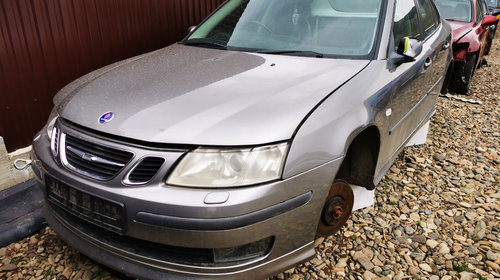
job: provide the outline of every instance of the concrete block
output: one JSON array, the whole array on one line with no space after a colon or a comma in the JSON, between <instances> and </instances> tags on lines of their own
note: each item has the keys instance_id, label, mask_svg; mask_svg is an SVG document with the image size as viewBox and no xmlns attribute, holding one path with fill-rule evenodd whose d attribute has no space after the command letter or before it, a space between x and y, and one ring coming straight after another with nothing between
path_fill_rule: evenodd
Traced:
<instances>
[{"instance_id":1,"label":"concrete block","mask_svg":"<svg viewBox=\"0 0 500 280\"><path fill-rule=\"evenodd\" d=\"M31 148L31 146L9 153L7 152L3 138L0 135L0 190L3 190L33 178L33 174L30 167L24 170L16 170L13 166L14 161L19 158L29 159Z\"/></svg>"}]
</instances>

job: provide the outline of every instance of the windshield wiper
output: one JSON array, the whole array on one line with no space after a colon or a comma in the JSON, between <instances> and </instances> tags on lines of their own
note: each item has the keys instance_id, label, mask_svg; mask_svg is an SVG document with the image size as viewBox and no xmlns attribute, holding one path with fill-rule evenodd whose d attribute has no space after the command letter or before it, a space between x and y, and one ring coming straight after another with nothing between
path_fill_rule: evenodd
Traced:
<instances>
[{"instance_id":1,"label":"windshield wiper","mask_svg":"<svg viewBox=\"0 0 500 280\"><path fill-rule=\"evenodd\" d=\"M446 19L444 20L451 21L455 21L455 19L449 18L450 19Z\"/></svg>"},{"instance_id":2,"label":"windshield wiper","mask_svg":"<svg viewBox=\"0 0 500 280\"><path fill-rule=\"evenodd\" d=\"M324 56L324 54L318 52L312 51L289 50L257 50L254 52L258 53L269 54L287 54L291 55L308 56L312 57L323 58Z\"/></svg>"},{"instance_id":3,"label":"windshield wiper","mask_svg":"<svg viewBox=\"0 0 500 280\"><path fill-rule=\"evenodd\" d=\"M227 50L227 46L223 44L217 43L212 41L200 40L196 40L193 39L186 41L180 43L184 45L195 46L199 46L211 48Z\"/></svg>"}]
</instances>

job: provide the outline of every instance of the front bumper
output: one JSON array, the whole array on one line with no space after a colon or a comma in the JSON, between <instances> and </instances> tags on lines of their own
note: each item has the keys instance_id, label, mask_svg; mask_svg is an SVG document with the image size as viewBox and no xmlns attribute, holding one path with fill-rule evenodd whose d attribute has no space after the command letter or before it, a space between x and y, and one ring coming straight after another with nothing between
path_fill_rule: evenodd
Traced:
<instances>
[{"instance_id":1,"label":"front bumper","mask_svg":"<svg viewBox=\"0 0 500 280\"><path fill-rule=\"evenodd\" d=\"M136 186L110 185L85 178L62 166L51 154L47 137L38 137L33 144L33 169L44 190L48 177L76 190L110 201L114 201L123 204L126 218L123 232L117 233L109 231L79 218L70 211L50 202L46 202L46 218L50 226L69 244L95 260L125 274L142 278L157 279L259 279L286 269L313 256L314 252L313 242L323 203L341 161L337 160L291 178L272 183L249 187L228 189L195 189L174 187L163 184ZM201 257L208 252L221 251L233 253L231 260L220 260ZM268 247L249 258L233 255L243 252L253 245ZM207 203L206 197L215 193L222 193L229 198L225 202Z\"/></svg>"}]
</instances>

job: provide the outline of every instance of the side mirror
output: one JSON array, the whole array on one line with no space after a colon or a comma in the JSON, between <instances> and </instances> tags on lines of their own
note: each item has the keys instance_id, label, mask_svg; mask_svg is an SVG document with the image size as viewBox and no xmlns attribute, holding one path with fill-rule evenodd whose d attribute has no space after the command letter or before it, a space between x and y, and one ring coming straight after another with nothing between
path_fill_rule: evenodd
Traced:
<instances>
[{"instance_id":1,"label":"side mirror","mask_svg":"<svg viewBox=\"0 0 500 280\"><path fill-rule=\"evenodd\" d=\"M496 24L497 20L498 20L497 17L488 15L484 17L481 23L482 26L484 26Z\"/></svg>"},{"instance_id":2,"label":"side mirror","mask_svg":"<svg viewBox=\"0 0 500 280\"><path fill-rule=\"evenodd\" d=\"M422 43L416 39L412 39L408 37L403 37L400 42L398 46L397 52L398 54L408 58L412 61L414 61L417 56L422 52Z\"/></svg>"},{"instance_id":3,"label":"side mirror","mask_svg":"<svg viewBox=\"0 0 500 280\"><path fill-rule=\"evenodd\" d=\"M408 37L403 37L398 45L396 52L391 52L389 59L392 65L390 68L394 69L401 64L409 62L415 61L416 57L422 52L423 47L421 42L415 39L412 39Z\"/></svg>"},{"instance_id":4,"label":"side mirror","mask_svg":"<svg viewBox=\"0 0 500 280\"><path fill-rule=\"evenodd\" d=\"M188 29L188 34L190 34L195 30L197 26L190 26Z\"/></svg>"}]
</instances>

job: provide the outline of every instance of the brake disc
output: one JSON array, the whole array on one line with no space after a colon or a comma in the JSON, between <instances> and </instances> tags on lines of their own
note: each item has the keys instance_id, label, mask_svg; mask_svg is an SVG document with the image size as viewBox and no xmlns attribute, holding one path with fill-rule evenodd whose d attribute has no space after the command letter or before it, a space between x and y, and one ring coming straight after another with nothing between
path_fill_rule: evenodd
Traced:
<instances>
[{"instance_id":1,"label":"brake disc","mask_svg":"<svg viewBox=\"0 0 500 280\"><path fill-rule=\"evenodd\" d=\"M318 226L317 231L317 235L326 237L335 233L347 222L352 212L354 200L352 189L346 182L334 182L331 187L328 195L325 201Z\"/></svg>"}]
</instances>

